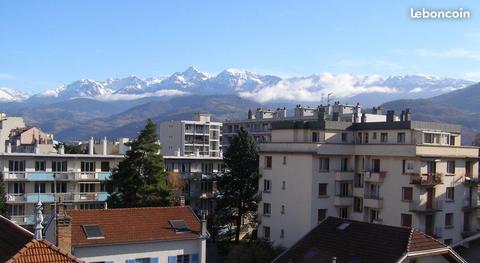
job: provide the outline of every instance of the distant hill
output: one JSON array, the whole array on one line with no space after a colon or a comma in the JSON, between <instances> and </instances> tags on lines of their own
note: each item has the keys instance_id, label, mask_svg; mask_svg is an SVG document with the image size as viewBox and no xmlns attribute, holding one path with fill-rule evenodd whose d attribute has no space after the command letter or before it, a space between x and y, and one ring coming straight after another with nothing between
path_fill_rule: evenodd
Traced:
<instances>
[{"instance_id":1,"label":"distant hill","mask_svg":"<svg viewBox=\"0 0 480 263\"><path fill-rule=\"evenodd\" d=\"M437 103L441 103L456 107L465 110L473 112L480 112L480 83L477 83L468 87L447 93L431 98L430 100Z\"/></svg>"}]
</instances>

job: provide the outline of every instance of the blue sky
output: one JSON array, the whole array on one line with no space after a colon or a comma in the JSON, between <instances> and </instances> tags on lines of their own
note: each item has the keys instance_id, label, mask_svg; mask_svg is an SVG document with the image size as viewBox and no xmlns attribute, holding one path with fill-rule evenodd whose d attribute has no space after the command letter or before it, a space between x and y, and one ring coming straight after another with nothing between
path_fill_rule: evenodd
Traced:
<instances>
[{"instance_id":1,"label":"blue sky","mask_svg":"<svg viewBox=\"0 0 480 263\"><path fill-rule=\"evenodd\" d=\"M289 76L318 74L323 72L390 75L418 73L480 80L480 1L219 1L102 1L85 0L79 1L0 1L0 87L8 87L30 92L37 92L82 78L102 79L132 75L144 77L168 75L194 65L203 71L214 73L227 68L241 68L257 72ZM472 12L469 20L412 20L409 15L411 8L454 9L461 7Z\"/></svg>"}]
</instances>

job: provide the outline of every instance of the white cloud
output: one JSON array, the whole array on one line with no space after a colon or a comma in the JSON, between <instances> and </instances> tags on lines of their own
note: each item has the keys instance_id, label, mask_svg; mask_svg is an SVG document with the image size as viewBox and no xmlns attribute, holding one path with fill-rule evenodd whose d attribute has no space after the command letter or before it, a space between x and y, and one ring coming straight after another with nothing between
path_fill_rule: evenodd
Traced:
<instances>
[{"instance_id":1,"label":"white cloud","mask_svg":"<svg viewBox=\"0 0 480 263\"><path fill-rule=\"evenodd\" d=\"M409 91L409 93L419 93L423 91L424 91L424 89L420 87L417 87Z\"/></svg>"},{"instance_id":2,"label":"white cloud","mask_svg":"<svg viewBox=\"0 0 480 263\"><path fill-rule=\"evenodd\" d=\"M473 72L468 72L463 75L468 79L475 80L480 80L480 71L471 71Z\"/></svg>"},{"instance_id":3,"label":"white cloud","mask_svg":"<svg viewBox=\"0 0 480 263\"><path fill-rule=\"evenodd\" d=\"M256 100L260 102L264 102L272 100L319 101L328 94L332 92L332 97L337 98L347 98L366 93L399 93L397 89L379 85L376 84L381 82L381 77L377 75L367 76L347 74L340 74L336 75L329 73L323 73L317 77L316 75L304 78L294 78L282 80L275 85L261 88L257 90L251 91L241 92L240 96Z\"/></svg>"}]
</instances>

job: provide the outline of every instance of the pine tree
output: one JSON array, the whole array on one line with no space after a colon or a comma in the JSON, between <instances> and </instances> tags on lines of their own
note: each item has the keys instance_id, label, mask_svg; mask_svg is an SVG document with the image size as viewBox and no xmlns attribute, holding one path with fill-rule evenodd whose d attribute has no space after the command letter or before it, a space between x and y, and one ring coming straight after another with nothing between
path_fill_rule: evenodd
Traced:
<instances>
[{"instance_id":1,"label":"pine tree","mask_svg":"<svg viewBox=\"0 0 480 263\"><path fill-rule=\"evenodd\" d=\"M149 118L146 125L140 133L137 139L129 143L130 149L126 154L125 159L121 161L116 169L112 172L112 176L107 183L107 189L110 195L107 201L110 207L133 207L156 206L166 206L171 204L171 191L168 185L168 174L165 170L163 156L159 154L160 148L156 131L156 124Z\"/></svg>"},{"instance_id":2,"label":"pine tree","mask_svg":"<svg viewBox=\"0 0 480 263\"><path fill-rule=\"evenodd\" d=\"M256 145L252 138L245 129L241 128L236 136L232 139L229 147L224 155L224 160L226 167L226 173L218 179L217 184L219 191L219 196L217 205L217 209L223 217L217 221L224 222L233 221L236 227L235 240L237 243L239 241L240 229L242 225L242 219L245 217L252 219L257 209L259 199L257 194L258 190L258 153Z\"/></svg>"},{"instance_id":3,"label":"pine tree","mask_svg":"<svg viewBox=\"0 0 480 263\"><path fill-rule=\"evenodd\" d=\"M7 208L6 199L6 195L5 184L3 180L3 173L0 173L0 215L6 216Z\"/></svg>"}]
</instances>

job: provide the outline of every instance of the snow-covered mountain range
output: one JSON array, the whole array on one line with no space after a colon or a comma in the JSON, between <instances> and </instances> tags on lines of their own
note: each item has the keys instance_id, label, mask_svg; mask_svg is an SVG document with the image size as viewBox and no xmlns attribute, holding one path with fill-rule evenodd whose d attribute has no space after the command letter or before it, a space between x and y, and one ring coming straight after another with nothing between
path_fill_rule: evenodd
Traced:
<instances>
[{"instance_id":1,"label":"snow-covered mountain range","mask_svg":"<svg viewBox=\"0 0 480 263\"><path fill-rule=\"evenodd\" d=\"M191 66L183 72L177 72L168 77L156 77L144 79L134 76L118 79L109 79L102 81L87 79L82 79L32 96L16 90L5 88L0 88L0 101L16 101L35 100L62 101L80 97L101 100L128 100L151 96L208 95L217 94L233 94L262 103L275 101L286 102L322 102L330 93L330 98L346 101L357 102L367 105L378 104L389 100L403 98L422 98L431 97L472 85L473 81L458 79L437 77L418 74L414 75L395 76L384 78L377 75L368 76L349 74L337 74L325 73L302 77L282 78L270 75L262 75L239 69L227 69L215 75L202 72Z\"/></svg>"}]
</instances>

